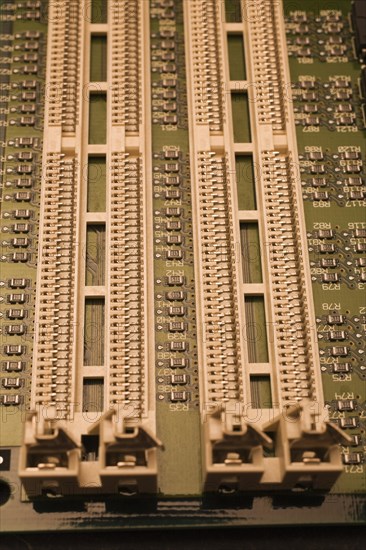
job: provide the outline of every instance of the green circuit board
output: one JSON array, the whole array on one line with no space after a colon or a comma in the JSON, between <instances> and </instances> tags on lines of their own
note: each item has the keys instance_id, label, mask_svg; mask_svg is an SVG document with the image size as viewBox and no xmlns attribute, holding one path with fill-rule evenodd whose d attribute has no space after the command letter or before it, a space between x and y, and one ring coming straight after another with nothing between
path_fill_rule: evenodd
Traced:
<instances>
[{"instance_id":1,"label":"green circuit board","mask_svg":"<svg viewBox=\"0 0 366 550\"><path fill-rule=\"evenodd\" d=\"M330 416L336 424L350 417L350 432L359 446L344 449L345 454L358 453L359 463L346 466L345 471L334 490L341 492L364 492L366 481L363 462L365 423L365 382L366 374L364 353L365 335L365 275L362 268L365 238L366 205L362 179L365 148L364 113L362 109L361 70L360 63L354 59L351 23L349 15L350 2L338 2L334 10L322 10L319 2L306 2L306 12L294 10L291 2L285 2L288 47L298 145L300 172L312 278L318 340L325 398L330 410ZM340 411L338 400L349 399L357 401L357 410ZM329 32L334 24L337 28L337 41L342 40L341 52L334 49ZM308 33L298 33L298 22L304 16L307 20ZM351 120L339 121L342 105L351 115ZM309 39L311 56L299 44L304 37ZM347 347L345 356L336 355L334 347ZM318 120L307 120L306 106ZM311 96L308 103L306 93L313 93L317 97Z\"/></svg>"},{"instance_id":2,"label":"green circuit board","mask_svg":"<svg viewBox=\"0 0 366 550\"><path fill-rule=\"evenodd\" d=\"M196 225L198 187L193 169L194 148L192 75L195 69L189 44L189 0L149 0L136 0L147 35L139 38L139 47L145 47L148 122L126 117L125 145L133 162L146 162L140 149L144 132L150 133L151 153L146 165L151 169L145 189L151 225L146 231L152 247L147 283L151 288L154 363L148 375L153 382L147 391L156 422L158 484L157 494L122 498L102 491L72 494L60 499L28 494L18 475L26 418L34 395L34 349L38 327L36 304L40 258L39 236L43 228L41 196L44 183L45 107L57 91L61 104L67 87L55 91L47 86L51 71L47 63L48 30L53 28L48 2L1 2L0 125L1 169L0 232L1 236L0 281L0 413L1 417L0 524L2 531L30 531L315 524L359 524L365 522L366 468L366 182L364 169L366 113L366 61L360 53L353 4L348 0L328 2L283 0L283 20L291 85L281 90L283 101L292 108L298 155L290 159L302 197L301 214L305 219L307 246L304 256L309 265L315 322L309 329L317 341L324 401L330 422L350 437L348 445L341 445L343 472L329 491L277 490L223 491L219 494L204 490L202 412L205 397L201 347L200 284L196 277L199 262ZM114 69L109 24L119 33L118 6L106 0L83 2L84 32L91 44L81 79L90 89L86 119L88 126L76 133L66 127L60 139L67 158L74 146L82 167L81 214L83 229L75 243L84 264L82 291L84 325L78 337L82 340L82 367L90 372L81 378L82 412L102 416L105 407L107 375L100 370L107 365L108 311L105 289L108 284L109 219L111 215L109 178L112 162L110 121L114 122L109 101L116 89L108 82ZM251 8L245 0L192 0L204 14L215 10L216 48L209 63L227 55L223 97L232 110L221 123L213 91L206 126L212 155L228 163L221 124L230 127L234 163L235 203L239 212L257 213L262 182L254 154L257 135L254 117L254 93L246 17ZM257 290L267 281L262 249L266 246L257 218L239 219L236 215L238 241L232 248L240 259L240 285L258 285L242 302L247 324L244 328L249 363L258 365L258 372L250 378L249 394L255 409L274 409L276 383L259 365L270 363L272 327L267 318L270 291ZM84 461L94 462L98 454L94 432L85 438ZM141 102L142 92L129 98L133 108ZM227 261L227 251L222 244L215 254ZM226 165L216 178L232 178ZM63 0L61 13L69 9L74 0ZM273 457L275 452L267 449L264 456ZM80 147L72 145L82 135ZM207 47L202 36L202 52Z\"/></svg>"}]
</instances>

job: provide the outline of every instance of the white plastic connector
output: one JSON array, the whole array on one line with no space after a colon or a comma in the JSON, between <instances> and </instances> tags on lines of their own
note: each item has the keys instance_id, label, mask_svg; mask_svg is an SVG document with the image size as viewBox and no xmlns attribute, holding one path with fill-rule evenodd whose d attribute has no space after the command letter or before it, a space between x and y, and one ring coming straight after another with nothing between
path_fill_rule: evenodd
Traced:
<instances>
[{"instance_id":1,"label":"white plastic connector","mask_svg":"<svg viewBox=\"0 0 366 550\"><path fill-rule=\"evenodd\" d=\"M55 496L63 494L69 490L70 486L77 485L80 471L80 458L81 454L80 447L70 435L63 422L47 421L38 416L36 412L30 412L26 418L24 439L20 454L20 464L19 475L29 496L34 496L44 494L51 494Z\"/></svg>"},{"instance_id":2,"label":"white plastic connector","mask_svg":"<svg viewBox=\"0 0 366 550\"><path fill-rule=\"evenodd\" d=\"M349 445L351 441L350 437L333 424L320 418L319 412L315 411L314 404L308 400L304 400L299 404L288 408L285 414L280 415L272 421L262 426L265 431L275 432L275 455L280 456L280 481L282 489L302 489L329 490L343 471L341 455L339 444Z\"/></svg>"},{"instance_id":3,"label":"white plastic connector","mask_svg":"<svg viewBox=\"0 0 366 550\"><path fill-rule=\"evenodd\" d=\"M124 418L117 419L117 414L114 410L105 413L97 425L92 428L91 433L95 433L99 429L100 440L99 459L99 473L102 483L104 492L118 494L128 496L136 494L157 493L157 448L161 447L161 443L155 436L151 434L148 427L142 424L130 423Z\"/></svg>"},{"instance_id":4,"label":"white plastic connector","mask_svg":"<svg viewBox=\"0 0 366 550\"><path fill-rule=\"evenodd\" d=\"M229 414L223 410L218 410L213 414L209 416L204 426L205 478L205 491L216 491L224 493L229 493L239 491L244 491L257 488L263 475L265 468L263 453L263 447L272 448L272 441L264 432L253 425L243 422L241 418L233 414Z\"/></svg>"}]
</instances>

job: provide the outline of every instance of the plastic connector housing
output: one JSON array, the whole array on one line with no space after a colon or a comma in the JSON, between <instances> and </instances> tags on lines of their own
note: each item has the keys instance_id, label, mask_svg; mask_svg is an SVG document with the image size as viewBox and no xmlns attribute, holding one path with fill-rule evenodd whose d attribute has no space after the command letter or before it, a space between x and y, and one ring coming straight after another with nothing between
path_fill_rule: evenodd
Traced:
<instances>
[{"instance_id":1,"label":"plastic connector housing","mask_svg":"<svg viewBox=\"0 0 366 550\"><path fill-rule=\"evenodd\" d=\"M128 496L156 493L158 489L158 479L156 450L161 444L149 431L148 427L140 423L129 424L122 418L117 421L117 413L113 410L106 413L91 428L89 433L96 436L99 443L97 457L85 459L85 450L82 443L85 426L80 420L79 416L75 415L75 424L65 421L54 420L42 421L36 412L29 413L26 422L24 439L20 454L19 476L23 483L26 494L30 499L45 496L61 497L65 496L102 494Z\"/></svg>"},{"instance_id":2,"label":"plastic connector housing","mask_svg":"<svg viewBox=\"0 0 366 550\"><path fill-rule=\"evenodd\" d=\"M20 453L20 459L19 476L29 497L50 494L54 496L61 495L69 492L71 487L78 486L78 481L80 474L81 452L80 447L69 434L66 428L51 421L42 421L35 412L29 412L25 424L25 432L23 444Z\"/></svg>"},{"instance_id":3,"label":"plastic connector housing","mask_svg":"<svg viewBox=\"0 0 366 550\"><path fill-rule=\"evenodd\" d=\"M339 444L349 445L352 439L332 423L320 418L319 412L314 412L315 404L309 400L304 400L301 404L287 408L272 420L259 426L241 422L239 417L235 418L224 411L219 411L209 416L203 429L205 453L204 462L205 477L204 490L208 492L222 492L231 493L239 491L292 491L312 489L318 491L328 491L334 484L343 470ZM265 456L265 449L272 450L272 456Z\"/></svg>"},{"instance_id":4,"label":"plastic connector housing","mask_svg":"<svg viewBox=\"0 0 366 550\"><path fill-rule=\"evenodd\" d=\"M342 459L339 444L349 445L352 439L332 423L320 419L320 414L314 410L316 405L309 401L304 401L299 405L288 408L285 414L280 415L273 421L268 423L262 428L266 431L275 432L275 455L280 457L280 478L281 488L296 489L304 489L311 488L317 490L329 490L343 471Z\"/></svg>"},{"instance_id":5,"label":"plastic connector housing","mask_svg":"<svg viewBox=\"0 0 366 550\"><path fill-rule=\"evenodd\" d=\"M256 488L259 484L265 470L263 447L272 448L272 441L267 435L255 426L243 422L232 414L228 414L223 411L218 411L209 417L204 427L205 475L205 483L204 490L209 492L214 491L225 493L237 491L243 491Z\"/></svg>"},{"instance_id":6,"label":"plastic connector housing","mask_svg":"<svg viewBox=\"0 0 366 550\"><path fill-rule=\"evenodd\" d=\"M97 426L92 429L90 433L94 433L99 428L100 439L99 462L99 473L104 491L109 494L119 494L127 496L137 494L156 493L158 488L157 483L157 463L156 450L161 444L149 431L145 425L127 424L123 418L117 421L117 412L109 411L102 417Z\"/></svg>"}]
</instances>

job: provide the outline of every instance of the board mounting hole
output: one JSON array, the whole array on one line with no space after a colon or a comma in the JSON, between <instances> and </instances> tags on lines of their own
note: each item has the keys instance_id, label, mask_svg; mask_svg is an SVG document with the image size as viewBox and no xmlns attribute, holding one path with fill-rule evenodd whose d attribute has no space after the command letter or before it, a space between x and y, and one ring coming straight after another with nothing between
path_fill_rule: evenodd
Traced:
<instances>
[{"instance_id":1,"label":"board mounting hole","mask_svg":"<svg viewBox=\"0 0 366 550\"><path fill-rule=\"evenodd\" d=\"M7 503L10 498L11 494L11 488L9 484L5 481L4 480L0 480L0 506L2 506Z\"/></svg>"}]
</instances>

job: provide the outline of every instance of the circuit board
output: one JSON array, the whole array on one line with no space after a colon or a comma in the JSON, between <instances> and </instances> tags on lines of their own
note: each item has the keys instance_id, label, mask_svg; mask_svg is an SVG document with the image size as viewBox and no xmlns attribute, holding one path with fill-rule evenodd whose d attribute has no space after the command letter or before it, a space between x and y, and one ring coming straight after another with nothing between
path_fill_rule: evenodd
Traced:
<instances>
[{"instance_id":1,"label":"circuit board","mask_svg":"<svg viewBox=\"0 0 366 550\"><path fill-rule=\"evenodd\" d=\"M364 168L366 115L366 1L298 2L290 0L60 0L55 2L1 2L1 114L0 401L1 427L0 470L0 519L2 532L30 531L275 525L362 524L366 518L366 291L366 193Z\"/></svg>"}]
</instances>

